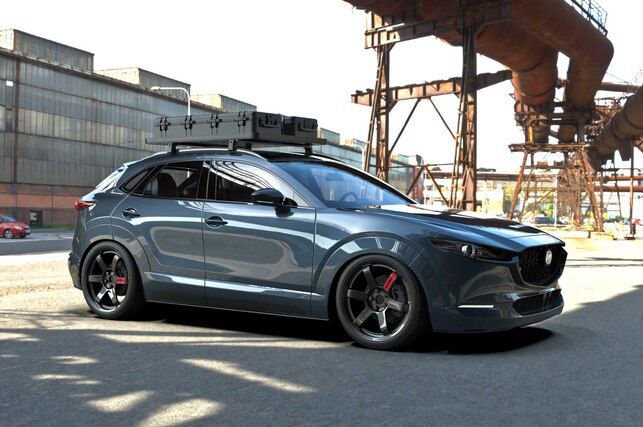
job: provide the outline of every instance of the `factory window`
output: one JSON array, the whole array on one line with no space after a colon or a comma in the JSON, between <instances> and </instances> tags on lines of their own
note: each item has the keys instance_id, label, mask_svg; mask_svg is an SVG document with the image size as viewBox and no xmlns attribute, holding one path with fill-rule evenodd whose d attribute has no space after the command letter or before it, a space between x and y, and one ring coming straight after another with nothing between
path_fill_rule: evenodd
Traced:
<instances>
[{"instance_id":1,"label":"factory window","mask_svg":"<svg viewBox=\"0 0 643 427\"><path fill-rule=\"evenodd\" d=\"M3 124L4 122L4 128L3 130L7 132L12 132L13 130L13 111L12 109L6 108L4 112L4 119Z\"/></svg>"}]
</instances>

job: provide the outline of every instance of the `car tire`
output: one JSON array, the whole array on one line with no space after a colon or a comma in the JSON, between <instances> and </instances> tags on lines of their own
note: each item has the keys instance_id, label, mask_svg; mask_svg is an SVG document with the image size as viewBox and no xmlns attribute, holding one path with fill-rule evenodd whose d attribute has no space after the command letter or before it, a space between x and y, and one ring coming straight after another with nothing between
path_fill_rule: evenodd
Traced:
<instances>
[{"instance_id":1,"label":"car tire","mask_svg":"<svg viewBox=\"0 0 643 427\"><path fill-rule=\"evenodd\" d=\"M12 230L8 229L3 232L3 237L7 239L11 239L13 238L13 234Z\"/></svg>"},{"instance_id":2,"label":"car tire","mask_svg":"<svg viewBox=\"0 0 643 427\"><path fill-rule=\"evenodd\" d=\"M409 268L402 263L392 258L379 255L369 255L357 259L348 264L340 276L335 294L335 302L337 315L343 328L358 344L371 349L384 350L402 349L412 344L426 332L430 326L427 304L422 288Z\"/></svg>"},{"instance_id":3,"label":"car tire","mask_svg":"<svg viewBox=\"0 0 643 427\"><path fill-rule=\"evenodd\" d=\"M85 300L92 311L99 317L114 320L124 320L134 318L144 310L146 304L144 294L135 262L130 254L126 251L124 247L114 242L104 242L98 244L91 249L84 258L81 268L80 280Z\"/></svg>"}]
</instances>

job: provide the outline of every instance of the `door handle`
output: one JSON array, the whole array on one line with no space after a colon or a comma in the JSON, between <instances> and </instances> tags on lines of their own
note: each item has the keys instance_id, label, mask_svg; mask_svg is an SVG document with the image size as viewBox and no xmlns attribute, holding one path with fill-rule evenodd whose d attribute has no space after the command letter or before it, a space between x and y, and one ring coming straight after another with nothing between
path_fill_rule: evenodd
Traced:
<instances>
[{"instance_id":1,"label":"door handle","mask_svg":"<svg viewBox=\"0 0 643 427\"><path fill-rule=\"evenodd\" d=\"M222 217L218 216L211 216L205 220L205 223L209 226L215 228L217 228L227 224L228 222L224 220L223 219Z\"/></svg>"},{"instance_id":2,"label":"door handle","mask_svg":"<svg viewBox=\"0 0 643 427\"><path fill-rule=\"evenodd\" d=\"M133 208L127 208L122 210L122 215L126 218L133 218L138 217L141 215Z\"/></svg>"}]
</instances>

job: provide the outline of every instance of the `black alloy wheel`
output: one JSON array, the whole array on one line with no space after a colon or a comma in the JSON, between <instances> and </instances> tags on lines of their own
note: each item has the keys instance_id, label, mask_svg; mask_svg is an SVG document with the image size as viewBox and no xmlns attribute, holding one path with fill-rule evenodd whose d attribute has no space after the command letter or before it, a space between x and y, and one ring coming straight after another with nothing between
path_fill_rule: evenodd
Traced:
<instances>
[{"instance_id":1,"label":"black alloy wheel","mask_svg":"<svg viewBox=\"0 0 643 427\"><path fill-rule=\"evenodd\" d=\"M133 259L126 250L116 243L106 242L98 245L89 252L83 263L81 273L83 292L87 303L94 313L101 317L112 319L124 319L133 317L144 308L145 302L139 283L137 271Z\"/></svg>"},{"instance_id":2,"label":"black alloy wheel","mask_svg":"<svg viewBox=\"0 0 643 427\"><path fill-rule=\"evenodd\" d=\"M88 271L88 291L95 303L105 310L111 311L116 309L127 298L128 292L129 275L124 262L118 254L113 251L107 250L100 253L88 261L90 264Z\"/></svg>"},{"instance_id":3,"label":"black alloy wheel","mask_svg":"<svg viewBox=\"0 0 643 427\"><path fill-rule=\"evenodd\" d=\"M336 306L339 319L347 333L360 344L370 348L381 349L401 348L412 343L427 329L429 323L426 305L418 283L408 268L395 260L378 256L368 256L352 262L345 270L340 279L336 295Z\"/></svg>"}]
</instances>

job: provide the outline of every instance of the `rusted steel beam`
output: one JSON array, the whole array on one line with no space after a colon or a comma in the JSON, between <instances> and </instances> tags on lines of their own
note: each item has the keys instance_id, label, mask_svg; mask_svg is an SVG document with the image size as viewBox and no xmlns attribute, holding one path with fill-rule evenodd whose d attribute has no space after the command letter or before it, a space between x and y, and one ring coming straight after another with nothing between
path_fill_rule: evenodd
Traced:
<instances>
[{"instance_id":1,"label":"rusted steel beam","mask_svg":"<svg viewBox=\"0 0 643 427\"><path fill-rule=\"evenodd\" d=\"M430 36L438 36L444 33L459 32L463 27L474 26L479 28L486 25L505 21L511 18L510 0L500 0L494 2L472 5L464 9L456 10L432 20L425 20L411 15L410 11L403 11L407 16L387 16L383 18L371 12L367 20L367 29L365 33L365 48L373 48L383 45Z\"/></svg>"},{"instance_id":2,"label":"rusted steel beam","mask_svg":"<svg viewBox=\"0 0 643 427\"><path fill-rule=\"evenodd\" d=\"M508 146L512 152L528 152L532 153L541 152L554 153L577 152L582 150L586 148L586 146L581 144L526 144L523 143L519 144L512 144Z\"/></svg>"},{"instance_id":3,"label":"rusted steel beam","mask_svg":"<svg viewBox=\"0 0 643 427\"><path fill-rule=\"evenodd\" d=\"M393 86L388 89L388 95L390 100L395 102L404 100L419 99L426 99L434 96L454 94L460 94L462 87L462 77L455 77L450 79L400 86ZM495 73L482 73L477 76L476 89L482 89L501 82L511 79L512 74L510 70L502 70ZM351 102L362 105L372 106L374 94L373 88L365 91L358 91L351 95Z\"/></svg>"},{"instance_id":4,"label":"rusted steel beam","mask_svg":"<svg viewBox=\"0 0 643 427\"><path fill-rule=\"evenodd\" d=\"M599 90L604 91L616 92L627 93L634 93L641 87L639 86L626 83L602 82L599 87ZM567 84L567 80L559 78L557 82L557 87L563 87Z\"/></svg>"}]
</instances>

